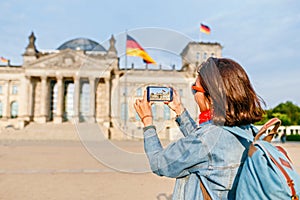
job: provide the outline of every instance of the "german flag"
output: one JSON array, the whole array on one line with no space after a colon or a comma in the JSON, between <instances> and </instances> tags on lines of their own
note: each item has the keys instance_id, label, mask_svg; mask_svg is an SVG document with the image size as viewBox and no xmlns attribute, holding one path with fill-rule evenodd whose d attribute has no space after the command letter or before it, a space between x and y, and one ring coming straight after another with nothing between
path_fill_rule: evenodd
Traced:
<instances>
[{"instance_id":1,"label":"german flag","mask_svg":"<svg viewBox=\"0 0 300 200\"><path fill-rule=\"evenodd\" d=\"M156 63L144 49L140 46L138 42L131 37L132 36L127 35L126 46L126 54L129 56L137 56L142 58L145 63L150 64L156 64Z\"/></svg>"},{"instance_id":2,"label":"german flag","mask_svg":"<svg viewBox=\"0 0 300 200\"><path fill-rule=\"evenodd\" d=\"M200 27L200 31L207 34L210 34L211 30L210 29L207 25L201 24Z\"/></svg>"},{"instance_id":3,"label":"german flag","mask_svg":"<svg viewBox=\"0 0 300 200\"><path fill-rule=\"evenodd\" d=\"M0 57L0 61L6 63L8 63L8 59L4 58L5 57Z\"/></svg>"}]
</instances>

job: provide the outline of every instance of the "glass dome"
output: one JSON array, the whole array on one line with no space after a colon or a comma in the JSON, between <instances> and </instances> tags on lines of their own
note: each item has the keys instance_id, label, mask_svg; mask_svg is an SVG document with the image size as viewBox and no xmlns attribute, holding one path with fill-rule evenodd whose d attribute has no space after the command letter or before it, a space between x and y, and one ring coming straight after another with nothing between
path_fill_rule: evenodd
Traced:
<instances>
[{"instance_id":1,"label":"glass dome","mask_svg":"<svg viewBox=\"0 0 300 200\"><path fill-rule=\"evenodd\" d=\"M56 49L58 50L71 49L75 50L92 51L105 51L106 53L106 49L103 46L96 42L92 40L84 38L79 38L71 40L70 40L64 43Z\"/></svg>"}]
</instances>

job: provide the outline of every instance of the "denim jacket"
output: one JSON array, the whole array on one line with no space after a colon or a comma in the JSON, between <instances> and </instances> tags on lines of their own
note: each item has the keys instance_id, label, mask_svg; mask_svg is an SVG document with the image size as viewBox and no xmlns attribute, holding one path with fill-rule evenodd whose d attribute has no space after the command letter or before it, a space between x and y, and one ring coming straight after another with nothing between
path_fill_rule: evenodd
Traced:
<instances>
[{"instance_id":1,"label":"denim jacket","mask_svg":"<svg viewBox=\"0 0 300 200\"><path fill-rule=\"evenodd\" d=\"M214 199L234 199L238 174L242 164L247 155L245 150L251 142L234 135L220 126L216 126L209 122L203 123L198 126L190 116L188 112L184 111L176 120L184 137L175 142L170 144L165 148L163 148L158 137L154 126L149 126L144 128L144 147L152 170L156 175L176 178L175 187L173 193L173 200L199 200L203 199L200 187L200 179L210 195ZM251 125L240 127L243 132L245 131L252 135L253 129Z\"/></svg>"}]
</instances>

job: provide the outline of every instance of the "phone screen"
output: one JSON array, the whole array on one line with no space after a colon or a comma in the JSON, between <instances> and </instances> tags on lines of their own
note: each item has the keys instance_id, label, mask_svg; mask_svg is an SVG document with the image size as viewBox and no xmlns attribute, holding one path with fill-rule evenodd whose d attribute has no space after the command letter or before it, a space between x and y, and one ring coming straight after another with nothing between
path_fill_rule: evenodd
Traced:
<instances>
[{"instance_id":1,"label":"phone screen","mask_svg":"<svg viewBox=\"0 0 300 200\"><path fill-rule=\"evenodd\" d=\"M152 86L148 86L147 89L147 100L150 101L172 101L173 99L173 92L172 88L168 87Z\"/></svg>"}]
</instances>

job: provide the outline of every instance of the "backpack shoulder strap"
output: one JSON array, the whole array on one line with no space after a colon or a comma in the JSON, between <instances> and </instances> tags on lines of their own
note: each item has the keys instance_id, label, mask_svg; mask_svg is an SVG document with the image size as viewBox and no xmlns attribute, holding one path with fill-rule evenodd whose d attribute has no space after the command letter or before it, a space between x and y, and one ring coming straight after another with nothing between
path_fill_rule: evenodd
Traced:
<instances>
[{"instance_id":1,"label":"backpack shoulder strap","mask_svg":"<svg viewBox=\"0 0 300 200\"><path fill-rule=\"evenodd\" d=\"M238 136L246 139L251 141L251 142L259 140L262 135L272 126L274 126L272 130L262 139L269 142L271 142L272 139L275 133L276 135L277 131L277 130L281 124L281 121L277 118L273 118L263 125L263 126L256 135L254 139L250 134L246 134L244 130L236 126L231 127L227 126L223 126L224 129L229 131L234 134Z\"/></svg>"},{"instance_id":2,"label":"backpack shoulder strap","mask_svg":"<svg viewBox=\"0 0 300 200\"><path fill-rule=\"evenodd\" d=\"M227 126L223 126L224 129L227 130L235 135L250 141L252 142L254 141L254 137L251 135L247 133L242 129L236 126L231 127Z\"/></svg>"},{"instance_id":3,"label":"backpack shoulder strap","mask_svg":"<svg viewBox=\"0 0 300 200\"><path fill-rule=\"evenodd\" d=\"M264 140L270 142L273 138L273 137L277 132L277 131L281 124L281 120L277 118L274 118L270 119L267 123L266 122L263 126L259 131L255 137L255 141L259 140L260 137L265 133L266 133L267 129L268 129L272 126L274 125L273 129L268 133L267 134L263 139Z\"/></svg>"}]
</instances>

